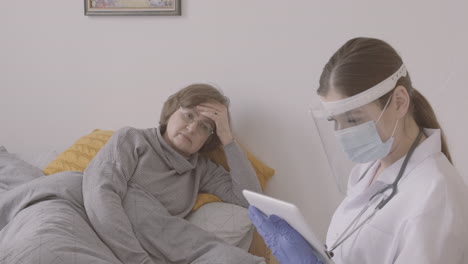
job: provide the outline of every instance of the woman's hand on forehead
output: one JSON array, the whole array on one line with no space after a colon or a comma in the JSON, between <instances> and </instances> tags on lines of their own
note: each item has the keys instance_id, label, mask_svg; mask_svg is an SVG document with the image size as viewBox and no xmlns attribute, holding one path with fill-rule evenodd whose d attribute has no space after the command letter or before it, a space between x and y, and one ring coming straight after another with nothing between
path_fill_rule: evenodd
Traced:
<instances>
[{"instance_id":1,"label":"woman's hand on forehead","mask_svg":"<svg viewBox=\"0 0 468 264\"><path fill-rule=\"evenodd\" d=\"M228 110L226 106L220 103L206 102L208 103L203 103L197 106L196 105L196 110L202 115L209 118L215 122L216 126L216 133L223 144L226 145L232 142L233 138L230 127L229 120Z\"/></svg>"}]
</instances>

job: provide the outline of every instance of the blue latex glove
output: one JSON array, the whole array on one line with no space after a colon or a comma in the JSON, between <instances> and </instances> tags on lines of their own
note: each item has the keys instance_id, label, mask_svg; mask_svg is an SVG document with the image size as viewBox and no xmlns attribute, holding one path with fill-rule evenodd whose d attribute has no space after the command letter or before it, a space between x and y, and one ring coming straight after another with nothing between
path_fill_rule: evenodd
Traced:
<instances>
[{"instance_id":1,"label":"blue latex glove","mask_svg":"<svg viewBox=\"0 0 468 264\"><path fill-rule=\"evenodd\" d=\"M292 227L283 219L275 215L266 216L254 206L249 206L249 216L251 220L256 227L258 232L263 238L268 247L272 250L272 253L281 264L322 264L323 262L316 255L314 250L306 240Z\"/></svg>"}]
</instances>

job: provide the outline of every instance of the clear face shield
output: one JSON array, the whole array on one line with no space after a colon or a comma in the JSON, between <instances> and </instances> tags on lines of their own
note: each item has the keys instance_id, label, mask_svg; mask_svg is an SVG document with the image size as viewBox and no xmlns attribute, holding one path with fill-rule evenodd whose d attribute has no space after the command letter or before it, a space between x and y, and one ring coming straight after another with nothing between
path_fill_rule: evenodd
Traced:
<instances>
[{"instance_id":1,"label":"clear face shield","mask_svg":"<svg viewBox=\"0 0 468 264\"><path fill-rule=\"evenodd\" d=\"M393 133L395 132L397 124L393 127L392 136L388 140L383 141L378 133L377 126L381 117L388 105L390 98L383 109L376 102L377 99L394 89L399 78L406 75L406 70L403 64L398 71L388 78L376 85L359 94L344 99L332 101L322 101L320 105L311 109L310 111L315 123L317 129L332 172L341 193L346 194L347 190L349 176L352 169L356 164L372 162L385 157L390 151L393 141Z\"/></svg>"}]
</instances>

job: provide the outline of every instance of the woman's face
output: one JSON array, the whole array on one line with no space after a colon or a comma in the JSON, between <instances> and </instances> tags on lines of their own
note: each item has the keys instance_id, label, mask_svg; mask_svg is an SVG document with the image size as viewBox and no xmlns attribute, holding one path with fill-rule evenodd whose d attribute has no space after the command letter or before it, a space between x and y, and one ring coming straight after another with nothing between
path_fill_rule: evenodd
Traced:
<instances>
[{"instance_id":1,"label":"woman's face","mask_svg":"<svg viewBox=\"0 0 468 264\"><path fill-rule=\"evenodd\" d=\"M166 130L163 136L167 143L173 147L179 153L187 157L199 151L203 146L212 133L214 128L214 121L201 115L193 108L180 108L172 114L168 121Z\"/></svg>"}]
</instances>

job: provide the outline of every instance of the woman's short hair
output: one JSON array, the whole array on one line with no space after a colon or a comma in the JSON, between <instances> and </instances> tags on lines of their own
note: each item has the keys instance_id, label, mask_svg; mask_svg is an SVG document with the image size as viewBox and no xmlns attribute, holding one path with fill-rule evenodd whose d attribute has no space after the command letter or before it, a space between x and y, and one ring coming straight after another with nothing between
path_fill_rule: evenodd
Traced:
<instances>
[{"instance_id":1,"label":"woman's short hair","mask_svg":"<svg viewBox=\"0 0 468 264\"><path fill-rule=\"evenodd\" d=\"M224 105L229 109L229 98L223 95L221 91L211 85L202 83L195 84L192 84L180 90L171 96L166 100L162 109L159 124L159 126L161 133L165 133L169 119L175 111L176 112L180 107L189 108L193 108L200 104L210 102L216 102ZM216 133L216 127L214 132L207 140L199 152L207 152L213 150L222 144Z\"/></svg>"}]
</instances>

